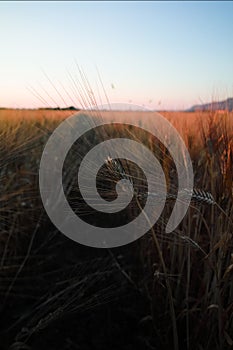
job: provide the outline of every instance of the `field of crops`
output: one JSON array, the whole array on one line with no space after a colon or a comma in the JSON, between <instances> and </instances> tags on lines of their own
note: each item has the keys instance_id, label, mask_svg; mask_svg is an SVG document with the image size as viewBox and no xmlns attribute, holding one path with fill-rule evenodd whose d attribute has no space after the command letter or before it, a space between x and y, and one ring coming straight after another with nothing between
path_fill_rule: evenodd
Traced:
<instances>
[{"instance_id":1,"label":"field of crops","mask_svg":"<svg viewBox=\"0 0 233 350\"><path fill-rule=\"evenodd\" d=\"M0 349L95 349L127 350L134 349L179 349L194 350L231 349L233 344L233 114L213 112L161 112L179 132L187 147L193 164L196 198L192 200L186 215L175 231L169 234L165 233L165 224L175 203L167 200L162 217L148 233L133 243L113 249L102 249L86 247L67 239L49 220L41 201L38 182L40 160L44 147L52 132L72 112L45 110L13 110L1 109L0 114L0 327ZM85 153L86 148L99 142L104 133L114 133L114 137L126 136L141 137L143 142L156 156L162 165L169 188L176 194L176 171L170 155L163 145L139 131L139 135L134 136L134 130L119 127L115 129L100 129L97 134L87 135L76 145L66 161L64 176L64 185L71 204L90 222L98 222L98 215L85 206L75 189L76 173L80 155ZM98 183L109 201L114 193L114 185L119 180L105 168L99 176ZM121 224L139 212L138 201L134 202L124 213L114 217L114 225ZM140 190L147 187L140 171L131 166L128 171ZM143 112L115 112L118 121L126 113L134 120L139 117L143 126ZM107 227L113 226L111 217L101 217L100 221ZM109 121L112 117L111 112L102 112L103 119Z\"/></svg>"}]
</instances>

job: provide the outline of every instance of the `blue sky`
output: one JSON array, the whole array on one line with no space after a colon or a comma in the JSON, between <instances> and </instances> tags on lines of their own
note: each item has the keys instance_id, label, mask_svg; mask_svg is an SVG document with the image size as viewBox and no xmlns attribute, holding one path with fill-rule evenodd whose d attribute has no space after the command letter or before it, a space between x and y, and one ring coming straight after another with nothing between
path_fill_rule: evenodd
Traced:
<instances>
[{"instance_id":1,"label":"blue sky","mask_svg":"<svg viewBox=\"0 0 233 350\"><path fill-rule=\"evenodd\" d=\"M59 105L64 107L63 97L67 105L77 103L70 75L77 80L79 76L75 61L81 66L88 78L98 101L98 92L101 88L96 68L97 66L108 96L111 102L129 102L153 108L179 109L188 107L193 104L233 96L233 2L85 2L17 2L0 2L0 106L13 107L43 107L43 102L33 95L32 90L42 96L50 106ZM51 85L43 72L47 74L56 88ZM103 102L105 96L100 92Z\"/></svg>"}]
</instances>

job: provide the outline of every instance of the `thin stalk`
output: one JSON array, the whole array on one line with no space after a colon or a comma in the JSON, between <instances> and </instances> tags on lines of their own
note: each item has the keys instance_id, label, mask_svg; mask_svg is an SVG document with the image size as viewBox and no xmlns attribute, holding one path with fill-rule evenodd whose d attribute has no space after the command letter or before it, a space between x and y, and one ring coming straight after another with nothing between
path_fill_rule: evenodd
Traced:
<instances>
[{"instance_id":1,"label":"thin stalk","mask_svg":"<svg viewBox=\"0 0 233 350\"><path fill-rule=\"evenodd\" d=\"M156 235L152 225L146 213L145 213L138 200L136 196L137 206L138 204L139 208L143 214L150 225L151 227L152 236L155 244L162 267L165 278L166 285L168 293L169 302L171 317L172 322L173 334L174 350L179 350L179 345L177 328L175 310L173 301L172 292L168 277L166 265L163 256L162 252L160 248L159 242Z\"/></svg>"}]
</instances>

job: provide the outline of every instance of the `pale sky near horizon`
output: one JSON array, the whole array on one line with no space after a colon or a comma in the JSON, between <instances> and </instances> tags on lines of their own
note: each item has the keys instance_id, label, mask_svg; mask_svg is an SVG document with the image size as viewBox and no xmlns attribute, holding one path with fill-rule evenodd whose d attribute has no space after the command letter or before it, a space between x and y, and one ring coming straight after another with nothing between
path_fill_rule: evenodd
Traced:
<instances>
[{"instance_id":1,"label":"pale sky near horizon","mask_svg":"<svg viewBox=\"0 0 233 350\"><path fill-rule=\"evenodd\" d=\"M78 80L79 74L75 61L82 67L92 87L98 102L106 102L97 73L96 66L99 71L110 102L134 103L155 109L180 109L187 108L194 104L233 97L233 2L117 2L18 2L0 2L0 107L31 108L49 106L79 105L73 79Z\"/></svg>"}]
</instances>

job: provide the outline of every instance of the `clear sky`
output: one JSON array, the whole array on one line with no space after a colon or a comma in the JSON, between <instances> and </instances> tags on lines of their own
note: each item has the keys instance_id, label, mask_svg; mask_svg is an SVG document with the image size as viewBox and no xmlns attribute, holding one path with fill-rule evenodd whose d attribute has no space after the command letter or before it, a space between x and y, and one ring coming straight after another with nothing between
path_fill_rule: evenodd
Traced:
<instances>
[{"instance_id":1,"label":"clear sky","mask_svg":"<svg viewBox=\"0 0 233 350\"><path fill-rule=\"evenodd\" d=\"M78 105L72 79L78 79L79 75L75 59L85 72L98 100L98 90L101 90L96 67L99 71L110 102L129 102L159 109L167 108L172 109L186 108L194 104L233 96L233 2L121 2L26 2L16 2L0 2L0 106L11 107L40 107L47 105L33 95L36 90L52 108L57 104L61 107L74 104ZM53 87L46 76L52 81ZM104 100L103 93L99 92Z\"/></svg>"}]
</instances>

